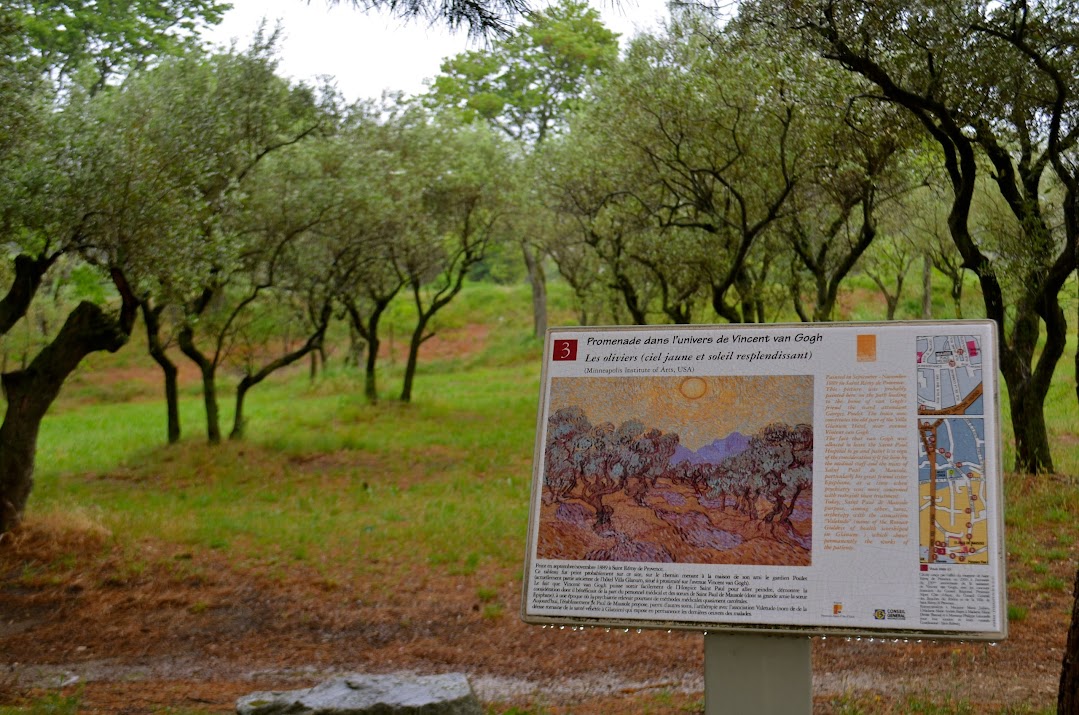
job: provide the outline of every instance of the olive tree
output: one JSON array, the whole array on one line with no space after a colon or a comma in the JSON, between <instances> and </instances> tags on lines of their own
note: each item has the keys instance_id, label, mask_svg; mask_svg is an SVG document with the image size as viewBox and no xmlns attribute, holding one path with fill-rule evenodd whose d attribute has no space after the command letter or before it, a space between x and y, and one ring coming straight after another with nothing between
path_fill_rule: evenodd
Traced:
<instances>
[{"instance_id":1,"label":"olive tree","mask_svg":"<svg viewBox=\"0 0 1079 715\"><path fill-rule=\"evenodd\" d=\"M952 196L947 226L966 267L978 276L987 316L997 322L1002 374L1007 384L1016 444L1016 471L1053 472L1043 406L1057 364L1065 349L1067 325L1059 294L1076 266L1079 236L1079 170L1075 158L1079 129L1077 46L1079 42L1079 2L1034 3L1018 0L998 3L925 1L914 4L890 0L869 6L858 0L820 0L791 4L761 0L742 8L760 25L780 24L797 32L823 56L870 81L879 100L901 108L914 118L940 151ZM1013 228L1005 236L977 234L971 229L975 195L980 177L987 175L1010 211ZM1060 206L1053 206L1049 189L1054 182L1062 188ZM1018 234L1022 240L1003 240Z\"/></svg>"},{"instance_id":2,"label":"olive tree","mask_svg":"<svg viewBox=\"0 0 1079 715\"><path fill-rule=\"evenodd\" d=\"M494 242L500 239L501 221L507 209L506 202L509 154L503 141L482 125L464 127L431 121L416 124L415 148L419 151L409 169L411 189L420 200L425 223L405 243L396 263L404 278L416 312L416 320L411 334L400 400L410 402L421 345L435 335L431 328L431 320L459 294L472 268L481 262Z\"/></svg>"},{"instance_id":3,"label":"olive tree","mask_svg":"<svg viewBox=\"0 0 1079 715\"><path fill-rule=\"evenodd\" d=\"M216 336L219 347L231 342L232 349L222 351L242 372L236 388L234 416L230 439L243 438L246 425L245 401L248 391L276 372L321 349L341 287L347 283L349 270L344 251L321 240L318 229L335 215L347 210L334 184L338 158L326 142L311 140L284 147L265 158L252 173L236 223L244 235L243 247L238 258L236 276L226 288L222 322ZM299 327L300 338L287 340L280 351L268 354L269 337L278 332L282 323Z\"/></svg>"},{"instance_id":4,"label":"olive tree","mask_svg":"<svg viewBox=\"0 0 1079 715\"><path fill-rule=\"evenodd\" d=\"M140 304L134 284L142 269L189 223L192 212L176 156L160 155L140 131L132 131L135 114L120 112L107 80L146 65L190 40L195 27L219 20L225 6L205 0L183 0L90 7L81 3L16 0L0 8L0 119L5 129L0 142L0 237L7 250L4 289L0 302L0 338L9 333L26 316L48 272L63 261L90 260L111 280L114 300L81 300L65 319L61 328L25 367L1 375L6 411L0 430L0 534L20 522L32 488L38 426L66 379L86 355L99 350L116 350L127 341Z\"/></svg>"},{"instance_id":5,"label":"olive tree","mask_svg":"<svg viewBox=\"0 0 1079 715\"><path fill-rule=\"evenodd\" d=\"M552 176L563 210L577 217L637 323L647 320L644 293L653 291L665 320L688 322L702 293L717 316L734 323L759 319L752 249L785 212L801 171L799 138L803 121L797 103L752 52L701 17L690 14L655 36L639 36L632 42L624 62L611 71L593 103L574 124L563 151L565 172Z\"/></svg>"},{"instance_id":6,"label":"olive tree","mask_svg":"<svg viewBox=\"0 0 1079 715\"><path fill-rule=\"evenodd\" d=\"M564 132L570 117L590 96L595 83L618 59L618 36L603 25L597 11L579 0L564 0L531 14L513 33L493 43L489 49L466 52L445 60L426 100L430 106L453 112L467 121L483 121L518 144L521 149L542 159L548 140ZM550 238L537 229L545 227L542 223L515 234L532 290L535 335L541 338L546 329L546 279L543 264Z\"/></svg>"},{"instance_id":7,"label":"olive tree","mask_svg":"<svg viewBox=\"0 0 1079 715\"><path fill-rule=\"evenodd\" d=\"M332 140L339 163L333 180L342 202L340 208L317 230L324 244L340 255L345 270L337 299L343 307L353 334L362 340L366 355L364 361L364 395L370 403L378 400L377 368L382 342L380 331L382 318L394 299L407 284L407 274L398 262L403 259L410 241L425 225L421 202L421 192L416 188L410 168L420 161L416 144L411 140L415 131L414 122L421 120L408 112L400 97L389 96L378 102L360 103L350 108L342 130Z\"/></svg>"},{"instance_id":8,"label":"olive tree","mask_svg":"<svg viewBox=\"0 0 1079 715\"><path fill-rule=\"evenodd\" d=\"M245 52L230 51L209 56L194 53L169 61L127 81L121 94L133 106L151 107L156 113L149 134L163 152L181 151L185 185L195 205L190 214L198 220L174 243L171 260L150 266L154 283L144 294L144 299L177 306L182 313L176 337L181 351L198 366L201 375L209 441L216 444L221 438L215 374L228 352L237 303L252 300L251 294L265 279L264 248L275 239L250 224L251 214L244 210L248 187L265 158L315 134L326 122L313 91L303 86L291 86L275 72L273 37L260 38ZM252 272L258 264L264 275L255 278ZM297 232L288 227L283 233L291 238Z\"/></svg>"},{"instance_id":9,"label":"olive tree","mask_svg":"<svg viewBox=\"0 0 1079 715\"><path fill-rule=\"evenodd\" d=\"M7 407L0 433L0 533L18 524L31 491L38 427L66 379L86 355L99 350L116 351L127 341L137 315L138 301L135 284L145 267L163 253L166 243L190 221L188 196L172 179L169 158L158 155L140 133L131 131L130 117L119 111L113 96L101 93L94 98L72 91L62 109L50 111L42 121L45 131L24 151L18 152L19 164L6 169L5 228L17 249L12 283L0 304L0 334L7 333L26 312L48 270L66 256L77 256L96 264L109 276L118 300L107 302L81 301L69 314L59 330L25 368L4 373L2 381Z\"/></svg>"}]
</instances>

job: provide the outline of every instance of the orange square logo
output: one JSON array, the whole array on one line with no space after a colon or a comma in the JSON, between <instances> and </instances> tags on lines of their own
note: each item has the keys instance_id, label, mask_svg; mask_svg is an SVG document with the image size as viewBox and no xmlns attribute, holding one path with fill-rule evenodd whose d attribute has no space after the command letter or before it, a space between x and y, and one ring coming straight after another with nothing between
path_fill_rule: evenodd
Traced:
<instances>
[{"instance_id":1,"label":"orange square logo","mask_svg":"<svg viewBox=\"0 0 1079 715\"><path fill-rule=\"evenodd\" d=\"M875 362L877 359L877 336L874 334L858 334L856 352L858 362Z\"/></svg>"}]
</instances>

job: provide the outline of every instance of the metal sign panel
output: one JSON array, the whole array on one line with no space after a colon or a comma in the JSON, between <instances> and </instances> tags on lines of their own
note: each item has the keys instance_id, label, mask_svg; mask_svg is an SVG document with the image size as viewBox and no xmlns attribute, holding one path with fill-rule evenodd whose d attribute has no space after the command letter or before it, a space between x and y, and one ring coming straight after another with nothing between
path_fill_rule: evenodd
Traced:
<instances>
[{"instance_id":1,"label":"metal sign panel","mask_svg":"<svg viewBox=\"0 0 1079 715\"><path fill-rule=\"evenodd\" d=\"M859 634L1000 640L1007 630L995 323L988 321L831 324L569 328L548 330L536 442L522 616L526 622L737 631Z\"/></svg>"}]
</instances>

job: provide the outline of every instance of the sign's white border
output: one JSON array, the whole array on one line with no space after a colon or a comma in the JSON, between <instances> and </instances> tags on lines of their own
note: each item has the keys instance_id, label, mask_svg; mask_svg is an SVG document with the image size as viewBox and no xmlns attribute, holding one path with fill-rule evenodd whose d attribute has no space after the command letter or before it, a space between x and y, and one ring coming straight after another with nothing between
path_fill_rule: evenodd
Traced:
<instances>
[{"instance_id":1,"label":"sign's white border","mask_svg":"<svg viewBox=\"0 0 1079 715\"><path fill-rule=\"evenodd\" d=\"M895 321L884 323L861 323L553 328L546 335L537 424L521 617L526 623L810 635L842 635L979 640L1003 640L1007 634L1006 586L996 324L991 321ZM986 514L987 564L927 563L916 537L897 569L895 552L882 559L883 569L910 574L904 588L895 588L896 602L907 607L874 611L882 621L868 620L858 593L881 593L872 587L881 574L875 569L866 570L862 553L848 561L817 558L827 528L820 514L827 496L821 488L827 454L813 462L813 563L811 568L647 563L655 573L671 578L787 578L790 573L810 573L815 603L834 602L835 618L807 617L769 613L754 615L677 615L667 598L639 598L641 608L624 608L590 607L578 599L565 608L546 600L539 608L534 601L541 579L561 569L585 569L588 578L565 582L575 591L589 595L592 585L619 578L621 567L635 573L648 559L620 560L610 555L601 562L537 558L544 482L545 449L554 377L601 377L602 389L618 389L620 377L684 377L686 373L713 376L778 375L813 375L816 379L812 413L816 440L825 439L823 381L830 375L862 375L909 369L912 416L917 412L917 363L909 341L922 336L976 336L980 341L984 427L983 483ZM955 588L956 613L963 611L963 597L978 588L978 625L940 620L923 624L918 604L920 598L940 598L941 589ZM859 336L871 335L877 355L867 362L856 356ZM911 489L917 494L918 445L911 443ZM664 354L692 353L692 362L665 361ZM917 535L919 514L916 500L911 508L911 533ZM853 615L841 617L844 602L854 604ZM737 359L719 357L720 352L737 353ZM898 620L887 620L892 612L905 615ZM671 341L678 336L680 348L674 349ZM609 583L596 591L602 596Z\"/></svg>"}]
</instances>

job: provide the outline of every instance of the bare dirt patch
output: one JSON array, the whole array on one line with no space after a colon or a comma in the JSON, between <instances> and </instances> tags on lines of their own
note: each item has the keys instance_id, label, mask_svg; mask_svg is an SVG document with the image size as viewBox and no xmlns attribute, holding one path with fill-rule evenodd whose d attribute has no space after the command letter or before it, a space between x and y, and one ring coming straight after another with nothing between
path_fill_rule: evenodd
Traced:
<instances>
[{"instance_id":1,"label":"bare dirt patch","mask_svg":"<svg viewBox=\"0 0 1079 715\"><path fill-rule=\"evenodd\" d=\"M491 327L479 324L470 324L460 327L438 329L432 337L424 342L421 347L421 357L425 360L445 360L481 354L485 348ZM407 359L408 347L408 336L402 336L396 341L383 341L379 358L400 361Z\"/></svg>"},{"instance_id":2,"label":"bare dirt patch","mask_svg":"<svg viewBox=\"0 0 1079 715\"><path fill-rule=\"evenodd\" d=\"M535 627L519 622L520 586L514 576L483 571L457 576L431 569L423 573L398 573L391 568L367 581L325 578L300 565L272 574L240 569L216 552L194 552L170 545L151 543L122 547L99 527L32 522L0 544L0 634L5 672L0 681L0 703L19 703L48 692L80 692L85 713L144 713L167 707L229 713L240 695L256 690L304 687L341 672L465 672L492 710L540 705L555 713L700 712L703 664L702 636L695 633ZM1009 705L1043 708L1053 704L1071 597L1060 589L1016 590L1010 601L1026 610L1026 618L1012 623L1010 639L1000 644L817 638L813 643L816 713L838 712L836 702L869 694L875 712L901 712L908 696L968 700L978 713ZM1071 584L1071 561L1054 564L1054 574ZM1017 578L1041 579L1018 566ZM493 597L482 586L501 583Z\"/></svg>"}]
</instances>

